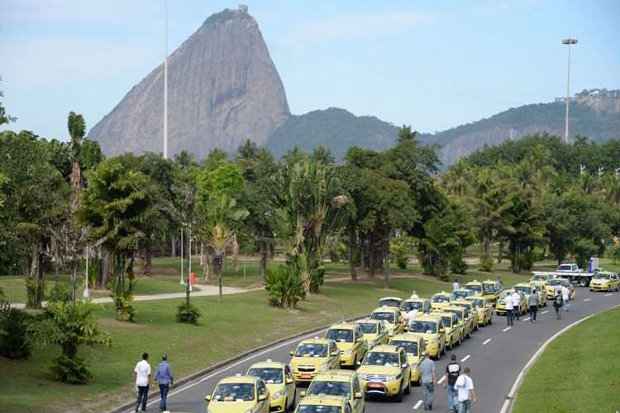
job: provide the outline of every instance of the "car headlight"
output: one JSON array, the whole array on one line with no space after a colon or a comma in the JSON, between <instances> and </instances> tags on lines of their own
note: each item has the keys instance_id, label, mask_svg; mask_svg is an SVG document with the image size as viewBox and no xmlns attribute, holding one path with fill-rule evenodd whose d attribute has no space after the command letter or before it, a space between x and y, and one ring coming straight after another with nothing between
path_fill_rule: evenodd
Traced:
<instances>
[{"instance_id":1,"label":"car headlight","mask_svg":"<svg viewBox=\"0 0 620 413\"><path fill-rule=\"evenodd\" d=\"M353 354L353 350L351 349L347 349L349 350L345 350L344 349L343 354L349 356Z\"/></svg>"},{"instance_id":2,"label":"car headlight","mask_svg":"<svg viewBox=\"0 0 620 413\"><path fill-rule=\"evenodd\" d=\"M360 379L365 380L369 379L368 378L368 374L363 373L359 373L358 375Z\"/></svg>"},{"instance_id":3,"label":"car headlight","mask_svg":"<svg viewBox=\"0 0 620 413\"><path fill-rule=\"evenodd\" d=\"M385 380L388 381L400 380L402 377L402 375L400 374L398 375L387 375L385 376Z\"/></svg>"},{"instance_id":4,"label":"car headlight","mask_svg":"<svg viewBox=\"0 0 620 413\"><path fill-rule=\"evenodd\" d=\"M282 398L285 394L285 391L284 391L280 390L282 391L277 391L271 396L273 400L274 399L278 399Z\"/></svg>"}]
</instances>

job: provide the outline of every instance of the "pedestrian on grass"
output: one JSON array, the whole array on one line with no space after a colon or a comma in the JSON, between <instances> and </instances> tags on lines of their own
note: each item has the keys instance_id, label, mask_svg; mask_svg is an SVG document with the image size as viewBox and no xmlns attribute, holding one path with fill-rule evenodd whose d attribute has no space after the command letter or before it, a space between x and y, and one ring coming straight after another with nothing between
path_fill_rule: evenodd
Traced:
<instances>
[{"instance_id":1,"label":"pedestrian on grass","mask_svg":"<svg viewBox=\"0 0 620 413\"><path fill-rule=\"evenodd\" d=\"M157 381L159 385L160 393L160 411L164 412L168 411L167 406L167 397L169 390L173 385L173 377L168 361L168 357L165 352L162 357L162 360L158 366L155 377L155 381Z\"/></svg>"},{"instance_id":2,"label":"pedestrian on grass","mask_svg":"<svg viewBox=\"0 0 620 413\"><path fill-rule=\"evenodd\" d=\"M555 295L553 304L556 314L557 319L560 320L561 318L560 310L562 307L564 303L563 301L563 297L561 291L556 291L556 295Z\"/></svg>"},{"instance_id":3,"label":"pedestrian on grass","mask_svg":"<svg viewBox=\"0 0 620 413\"><path fill-rule=\"evenodd\" d=\"M531 293L528 298L528 306L529 308L530 322L535 324L536 320L538 307L539 303L539 299L538 294L536 289L533 289Z\"/></svg>"},{"instance_id":4,"label":"pedestrian on grass","mask_svg":"<svg viewBox=\"0 0 620 413\"><path fill-rule=\"evenodd\" d=\"M432 410L433 401L434 395L434 385L436 381L435 366L434 361L430 358L426 352L425 353L426 357L425 358L420 365L421 375L421 381L423 386L424 394L423 400L424 404L424 411Z\"/></svg>"},{"instance_id":5,"label":"pedestrian on grass","mask_svg":"<svg viewBox=\"0 0 620 413\"><path fill-rule=\"evenodd\" d=\"M142 353L142 360L137 363L134 369L134 373L136 382L137 392L137 401L136 405L135 412L139 412L140 406L142 412L146 412L146 406L148 398L149 385L151 374L151 368L148 362L149 357L148 353Z\"/></svg>"},{"instance_id":6,"label":"pedestrian on grass","mask_svg":"<svg viewBox=\"0 0 620 413\"><path fill-rule=\"evenodd\" d=\"M447 382L446 386L448 398L448 411L451 413L457 413L458 406L457 391L455 387L455 384L461 372L461 367L457 360L456 354L451 354L451 361L446 368Z\"/></svg>"},{"instance_id":7,"label":"pedestrian on grass","mask_svg":"<svg viewBox=\"0 0 620 413\"><path fill-rule=\"evenodd\" d=\"M455 279L452 285L453 291L455 291L459 289L460 289L460 285L459 284L458 279Z\"/></svg>"},{"instance_id":8,"label":"pedestrian on grass","mask_svg":"<svg viewBox=\"0 0 620 413\"><path fill-rule=\"evenodd\" d=\"M570 295L569 297L570 292L568 288L566 286L562 286L561 289L563 302L563 306L565 311L568 311L569 305Z\"/></svg>"},{"instance_id":9,"label":"pedestrian on grass","mask_svg":"<svg viewBox=\"0 0 620 413\"><path fill-rule=\"evenodd\" d=\"M506 312L507 325L509 326L513 326L514 322L513 321L513 310L514 308L512 296L511 294L507 294L504 299L505 306Z\"/></svg>"},{"instance_id":10,"label":"pedestrian on grass","mask_svg":"<svg viewBox=\"0 0 620 413\"><path fill-rule=\"evenodd\" d=\"M512 294L513 308L513 314L514 314L513 318L516 318L518 322L520 320L521 306L521 297L519 293L515 290Z\"/></svg>"},{"instance_id":11,"label":"pedestrian on grass","mask_svg":"<svg viewBox=\"0 0 620 413\"><path fill-rule=\"evenodd\" d=\"M478 401L474 389L474 385L473 381L470 376L471 371L469 367L465 367L463 374L460 375L456 381L455 386L457 390L458 406L458 413L472 413L472 404Z\"/></svg>"}]
</instances>

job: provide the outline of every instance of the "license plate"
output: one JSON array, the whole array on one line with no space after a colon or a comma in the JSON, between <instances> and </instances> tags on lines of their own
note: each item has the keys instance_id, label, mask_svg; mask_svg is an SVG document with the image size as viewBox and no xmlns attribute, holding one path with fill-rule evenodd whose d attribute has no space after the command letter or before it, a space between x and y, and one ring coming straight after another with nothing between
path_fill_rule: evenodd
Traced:
<instances>
[{"instance_id":1,"label":"license plate","mask_svg":"<svg viewBox=\"0 0 620 413\"><path fill-rule=\"evenodd\" d=\"M384 387L383 384L379 383L368 383L368 388L375 388L382 389Z\"/></svg>"},{"instance_id":2,"label":"license plate","mask_svg":"<svg viewBox=\"0 0 620 413\"><path fill-rule=\"evenodd\" d=\"M303 373L299 375L301 376L299 377L306 379L312 378L312 374L308 373Z\"/></svg>"}]
</instances>

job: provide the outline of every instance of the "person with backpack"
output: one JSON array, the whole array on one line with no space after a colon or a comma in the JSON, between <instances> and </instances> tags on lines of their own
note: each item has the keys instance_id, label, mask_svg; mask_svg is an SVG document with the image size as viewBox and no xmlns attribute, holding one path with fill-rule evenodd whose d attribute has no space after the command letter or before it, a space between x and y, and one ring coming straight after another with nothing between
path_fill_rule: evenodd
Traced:
<instances>
[{"instance_id":1,"label":"person with backpack","mask_svg":"<svg viewBox=\"0 0 620 413\"><path fill-rule=\"evenodd\" d=\"M448 411L451 413L457 413L458 407L457 391L455 387L455 384L461 372L461 367L457 360L456 354L451 354L451 362L447 365L446 369L447 381L446 386L448 398Z\"/></svg>"},{"instance_id":2,"label":"person with backpack","mask_svg":"<svg viewBox=\"0 0 620 413\"><path fill-rule=\"evenodd\" d=\"M539 304L539 299L538 294L536 289L533 289L531 293L528 298L528 306L529 310L530 320L531 324L536 322L538 306Z\"/></svg>"},{"instance_id":3,"label":"person with backpack","mask_svg":"<svg viewBox=\"0 0 620 413\"><path fill-rule=\"evenodd\" d=\"M564 303L563 300L563 296L561 291L556 291L556 295L555 295L553 304L556 314L557 319L560 320L561 316L560 311Z\"/></svg>"}]
</instances>

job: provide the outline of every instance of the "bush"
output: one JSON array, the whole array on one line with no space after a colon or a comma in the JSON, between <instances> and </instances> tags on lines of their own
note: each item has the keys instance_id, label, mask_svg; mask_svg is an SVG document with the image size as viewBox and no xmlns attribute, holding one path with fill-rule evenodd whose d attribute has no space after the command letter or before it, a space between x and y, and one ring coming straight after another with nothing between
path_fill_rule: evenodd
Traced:
<instances>
[{"instance_id":1,"label":"bush","mask_svg":"<svg viewBox=\"0 0 620 413\"><path fill-rule=\"evenodd\" d=\"M116 310L116 319L119 321L126 321L133 322L135 315L135 310L131 304L131 298L124 295L119 296L115 296L113 297Z\"/></svg>"},{"instance_id":2,"label":"bush","mask_svg":"<svg viewBox=\"0 0 620 413\"><path fill-rule=\"evenodd\" d=\"M51 368L52 373L55 379L62 382L72 384L85 384L92 380L93 376L88 369L86 364L83 359L77 357L71 358L64 355L61 355L54 359Z\"/></svg>"},{"instance_id":3,"label":"bush","mask_svg":"<svg viewBox=\"0 0 620 413\"><path fill-rule=\"evenodd\" d=\"M450 269L453 273L458 274L465 274L468 268L467 263L463 260L462 255L456 255L450 258Z\"/></svg>"},{"instance_id":4,"label":"bush","mask_svg":"<svg viewBox=\"0 0 620 413\"><path fill-rule=\"evenodd\" d=\"M483 255L480 260L480 271L488 272L492 272L494 268L494 261L491 255Z\"/></svg>"},{"instance_id":5,"label":"bush","mask_svg":"<svg viewBox=\"0 0 620 413\"><path fill-rule=\"evenodd\" d=\"M56 282L54 286L49 293L47 298L49 302L64 302L66 303L72 301L72 294L68 287L60 282Z\"/></svg>"},{"instance_id":6,"label":"bush","mask_svg":"<svg viewBox=\"0 0 620 413\"><path fill-rule=\"evenodd\" d=\"M294 308L299 301L305 298L305 293L302 280L299 273L293 265L279 265L273 270L268 271L265 280L265 287L269 296L269 302L272 306Z\"/></svg>"},{"instance_id":7,"label":"bush","mask_svg":"<svg viewBox=\"0 0 620 413\"><path fill-rule=\"evenodd\" d=\"M404 270L407 268L410 253L412 254L414 247L414 243L413 238L406 236L400 236L393 239L390 243L390 253L394 258L397 265L399 269Z\"/></svg>"},{"instance_id":8,"label":"bush","mask_svg":"<svg viewBox=\"0 0 620 413\"><path fill-rule=\"evenodd\" d=\"M189 303L183 303L177 307L177 311L176 318L177 322L184 323L194 324L194 325L198 324L198 320L201 316L201 313L196 307Z\"/></svg>"},{"instance_id":9,"label":"bush","mask_svg":"<svg viewBox=\"0 0 620 413\"><path fill-rule=\"evenodd\" d=\"M12 359L27 359L31 354L31 343L27 334L29 322L31 321L31 316L19 309L11 308L7 301L3 301L0 305L0 355Z\"/></svg>"}]
</instances>

